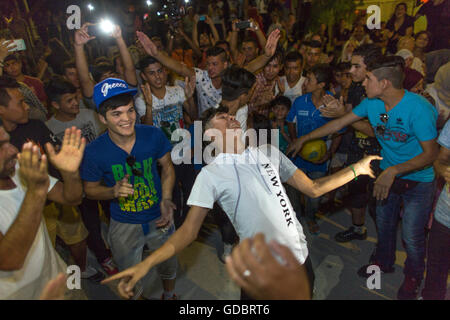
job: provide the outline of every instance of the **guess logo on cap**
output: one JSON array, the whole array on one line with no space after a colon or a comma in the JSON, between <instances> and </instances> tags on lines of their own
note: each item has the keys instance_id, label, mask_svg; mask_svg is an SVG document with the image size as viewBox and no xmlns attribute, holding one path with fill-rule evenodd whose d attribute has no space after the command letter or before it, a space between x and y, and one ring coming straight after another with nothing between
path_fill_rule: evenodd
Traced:
<instances>
[{"instance_id":1,"label":"guess logo on cap","mask_svg":"<svg viewBox=\"0 0 450 320\"><path fill-rule=\"evenodd\" d=\"M126 84L118 82L110 84L108 83L103 84L101 91L104 97L106 97L108 95L108 91L111 89L117 88L121 87L127 89L127 88Z\"/></svg>"}]
</instances>

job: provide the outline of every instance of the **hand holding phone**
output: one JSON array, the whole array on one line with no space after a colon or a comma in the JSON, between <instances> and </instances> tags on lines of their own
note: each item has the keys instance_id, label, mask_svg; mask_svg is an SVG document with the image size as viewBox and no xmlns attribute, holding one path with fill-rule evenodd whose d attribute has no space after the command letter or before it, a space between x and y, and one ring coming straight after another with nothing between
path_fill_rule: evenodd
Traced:
<instances>
[{"instance_id":1,"label":"hand holding phone","mask_svg":"<svg viewBox=\"0 0 450 320\"><path fill-rule=\"evenodd\" d=\"M22 39L15 39L9 44L7 48L10 49L7 51L11 52L18 51L22 51L26 50L26 46L24 40ZM6 44L7 42L8 41L4 41L3 44Z\"/></svg>"},{"instance_id":2,"label":"hand holding phone","mask_svg":"<svg viewBox=\"0 0 450 320\"><path fill-rule=\"evenodd\" d=\"M236 27L239 29L243 29L252 28L253 26L252 22L249 20L245 20L247 21L240 21L236 23Z\"/></svg>"}]
</instances>

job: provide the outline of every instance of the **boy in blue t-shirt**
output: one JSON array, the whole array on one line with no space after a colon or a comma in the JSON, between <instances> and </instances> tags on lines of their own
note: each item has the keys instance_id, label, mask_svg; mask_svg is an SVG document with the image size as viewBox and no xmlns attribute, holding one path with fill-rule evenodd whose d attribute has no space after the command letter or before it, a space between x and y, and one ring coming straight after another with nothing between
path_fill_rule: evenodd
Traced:
<instances>
[{"instance_id":1,"label":"boy in blue t-shirt","mask_svg":"<svg viewBox=\"0 0 450 320\"><path fill-rule=\"evenodd\" d=\"M301 137L322 126L333 119L322 116L320 109L324 106L323 101L324 94L332 94L328 91L333 78L332 68L325 64L320 64L313 67L308 71L304 85L307 93L299 97L295 100L287 117L290 136L295 137ZM331 150L336 150L340 141L340 137L333 139L331 146L320 160L313 162L308 161L298 156L293 158L294 164L312 179L317 179L325 176L327 169L327 162L330 158L331 154ZM305 195L305 214L310 232L317 235L320 231L315 216L320 204L321 198L310 198Z\"/></svg>"},{"instance_id":2,"label":"boy in blue t-shirt","mask_svg":"<svg viewBox=\"0 0 450 320\"><path fill-rule=\"evenodd\" d=\"M146 125L135 125L136 119L133 97L138 90L129 88L124 80L109 78L94 86L94 97L100 121L107 126L108 131L89 144L86 149L81 169L81 176L84 182L85 193L89 198L99 200L111 200L110 208L111 218L108 235L113 257L121 271L142 261L143 248L145 244L152 250L159 248L174 231L173 220L173 211L175 207L172 201L172 193L175 177L170 155L171 144L160 129ZM164 291L163 298L170 299L175 298L174 289L177 265L175 257L158 266L158 271L163 282ZM143 289L142 283L138 285L133 298L139 297ZM162 166L161 179L157 170L157 162Z\"/></svg>"},{"instance_id":3,"label":"boy in blue t-shirt","mask_svg":"<svg viewBox=\"0 0 450 320\"><path fill-rule=\"evenodd\" d=\"M352 111L299 139L292 146L295 155L306 141L325 136L353 123L367 117L382 148L380 167L383 170L376 180L373 193L377 200L376 216L378 239L376 252L370 264L379 266L382 272L394 272L396 245L396 232L402 202L404 213L402 219L402 236L407 255L404 272L405 279L397 294L398 299L416 299L425 268L425 236L424 229L429 220L434 194L434 173L432 165L438 154L437 133L436 125L437 117L437 110L423 97L403 89L404 69L404 60L400 57L392 56L388 57L382 56L369 64L366 78L363 83L368 97ZM367 272L368 264L359 269L358 274L363 277L368 277L373 273ZM330 109L338 101L329 102Z\"/></svg>"}]
</instances>

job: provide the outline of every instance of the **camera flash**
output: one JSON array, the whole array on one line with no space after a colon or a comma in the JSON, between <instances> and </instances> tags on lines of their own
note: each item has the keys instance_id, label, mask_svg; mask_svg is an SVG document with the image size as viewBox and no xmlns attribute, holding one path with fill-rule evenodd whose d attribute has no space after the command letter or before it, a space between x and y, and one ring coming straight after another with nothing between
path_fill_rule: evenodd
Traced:
<instances>
[{"instance_id":1,"label":"camera flash","mask_svg":"<svg viewBox=\"0 0 450 320\"><path fill-rule=\"evenodd\" d=\"M148 0L146 2L147 6L151 6L152 5L152 1Z\"/></svg>"},{"instance_id":2,"label":"camera flash","mask_svg":"<svg viewBox=\"0 0 450 320\"><path fill-rule=\"evenodd\" d=\"M102 19L100 22L100 29L105 33L109 34L113 32L114 28L114 24L108 19Z\"/></svg>"},{"instance_id":3,"label":"camera flash","mask_svg":"<svg viewBox=\"0 0 450 320\"><path fill-rule=\"evenodd\" d=\"M90 11L94 10L94 6L92 4L88 4L87 6Z\"/></svg>"}]
</instances>

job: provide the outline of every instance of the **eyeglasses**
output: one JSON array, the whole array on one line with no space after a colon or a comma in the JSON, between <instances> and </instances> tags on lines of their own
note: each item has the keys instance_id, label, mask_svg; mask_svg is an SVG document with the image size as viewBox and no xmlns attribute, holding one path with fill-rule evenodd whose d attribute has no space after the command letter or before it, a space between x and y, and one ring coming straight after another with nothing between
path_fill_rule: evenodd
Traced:
<instances>
[{"instance_id":1,"label":"eyeglasses","mask_svg":"<svg viewBox=\"0 0 450 320\"><path fill-rule=\"evenodd\" d=\"M386 125L389 119L389 115L385 113L384 114L380 114L380 121L383 122L383 125L377 125L376 130L377 135L383 136L386 130L386 128L385 123Z\"/></svg>"},{"instance_id":2,"label":"eyeglasses","mask_svg":"<svg viewBox=\"0 0 450 320\"><path fill-rule=\"evenodd\" d=\"M136 158L134 156L130 155L129 155L126 160L127 164L131 167L133 175L137 176L142 177L143 175L142 171L136 168L135 169L136 162Z\"/></svg>"}]
</instances>

